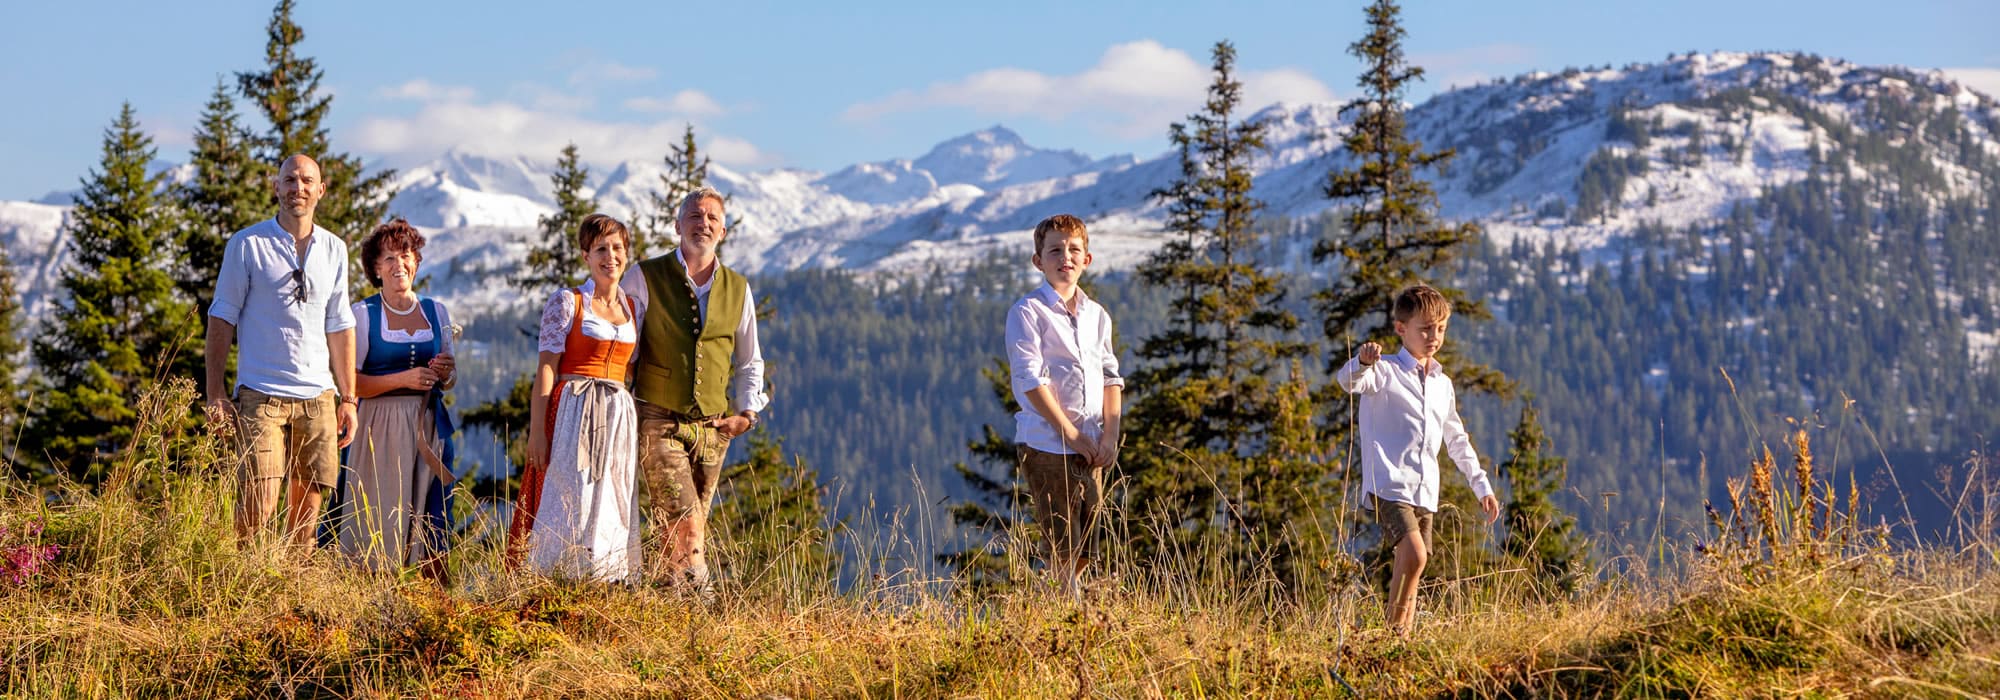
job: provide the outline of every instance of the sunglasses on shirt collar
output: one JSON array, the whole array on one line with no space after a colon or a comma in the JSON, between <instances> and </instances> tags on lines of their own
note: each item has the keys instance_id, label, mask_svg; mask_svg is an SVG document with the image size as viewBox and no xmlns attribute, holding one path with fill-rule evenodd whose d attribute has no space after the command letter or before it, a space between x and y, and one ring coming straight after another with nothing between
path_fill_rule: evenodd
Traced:
<instances>
[{"instance_id":1,"label":"sunglasses on shirt collar","mask_svg":"<svg viewBox=\"0 0 2000 700\"><path fill-rule=\"evenodd\" d=\"M293 289L286 294L290 304L305 304L308 292L303 269L295 267L290 274L293 284Z\"/></svg>"}]
</instances>

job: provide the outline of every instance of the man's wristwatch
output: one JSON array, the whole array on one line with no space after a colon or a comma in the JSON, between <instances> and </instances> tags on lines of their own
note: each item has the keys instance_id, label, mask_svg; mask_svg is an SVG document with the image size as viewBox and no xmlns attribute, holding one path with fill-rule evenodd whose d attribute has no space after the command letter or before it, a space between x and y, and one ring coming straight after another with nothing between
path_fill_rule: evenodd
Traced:
<instances>
[{"instance_id":1,"label":"man's wristwatch","mask_svg":"<svg viewBox=\"0 0 2000 700\"><path fill-rule=\"evenodd\" d=\"M759 422L759 418L757 412L753 410L746 409L738 414L747 419L750 427L755 427Z\"/></svg>"},{"instance_id":2,"label":"man's wristwatch","mask_svg":"<svg viewBox=\"0 0 2000 700\"><path fill-rule=\"evenodd\" d=\"M339 402L358 406L358 397L350 395L346 395L339 398Z\"/></svg>"}]
</instances>

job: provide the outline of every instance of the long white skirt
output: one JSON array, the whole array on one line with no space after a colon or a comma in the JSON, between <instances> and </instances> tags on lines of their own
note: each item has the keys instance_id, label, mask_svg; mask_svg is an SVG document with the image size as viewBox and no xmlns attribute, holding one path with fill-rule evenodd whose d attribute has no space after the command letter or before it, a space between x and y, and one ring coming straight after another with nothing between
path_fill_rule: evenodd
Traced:
<instances>
[{"instance_id":1,"label":"long white skirt","mask_svg":"<svg viewBox=\"0 0 2000 700\"><path fill-rule=\"evenodd\" d=\"M608 580L638 580L641 562L637 487L637 418L632 396L619 384L602 380L571 379L556 388L561 392L538 512L530 536L526 562L534 569L551 575Z\"/></svg>"}]
</instances>

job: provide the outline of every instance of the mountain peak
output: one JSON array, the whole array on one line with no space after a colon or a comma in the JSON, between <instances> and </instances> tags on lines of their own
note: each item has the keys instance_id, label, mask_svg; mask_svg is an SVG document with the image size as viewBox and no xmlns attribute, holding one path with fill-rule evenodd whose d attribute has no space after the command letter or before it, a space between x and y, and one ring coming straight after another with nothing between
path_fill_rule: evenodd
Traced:
<instances>
[{"instance_id":1,"label":"mountain peak","mask_svg":"<svg viewBox=\"0 0 2000 700\"><path fill-rule=\"evenodd\" d=\"M1016 132L1004 126L997 125L959 136L940 143L925 155L912 162L915 167L930 173L939 185L972 184L986 189L1060 177L1078 172L1093 162L1090 158L1073 150L1051 150L1037 148L1029 144Z\"/></svg>"},{"instance_id":2,"label":"mountain peak","mask_svg":"<svg viewBox=\"0 0 2000 700\"><path fill-rule=\"evenodd\" d=\"M1018 133L1000 124L968 133L941 143L934 150L951 147L978 145L988 147L1014 147L1029 148L1028 144Z\"/></svg>"}]
</instances>

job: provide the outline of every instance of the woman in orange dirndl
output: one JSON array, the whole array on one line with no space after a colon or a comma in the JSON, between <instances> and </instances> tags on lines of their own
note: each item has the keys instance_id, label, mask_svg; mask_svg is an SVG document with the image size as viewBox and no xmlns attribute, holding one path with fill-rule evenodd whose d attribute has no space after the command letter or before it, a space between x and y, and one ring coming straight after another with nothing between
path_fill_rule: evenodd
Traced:
<instances>
[{"instance_id":1,"label":"woman in orange dirndl","mask_svg":"<svg viewBox=\"0 0 2000 700\"><path fill-rule=\"evenodd\" d=\"M628 261L631 234L621 222L600 213L585 218L577 232L591 276L582 286L554 292L545 305L538 338L539 360L533 387L527 467L509 531L508 564L517 567L524 555L531 570L565 577L636 581L641 568L637 482L636 408L624 380L639 334L632 303L619 289L618 282Z\"/></svg>"}]
</instances>

